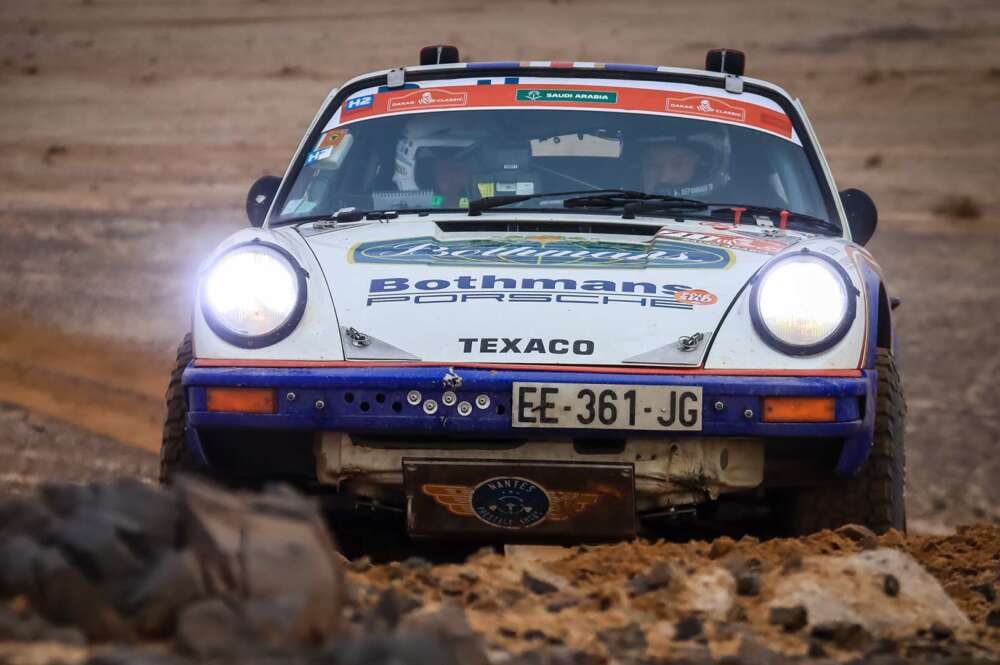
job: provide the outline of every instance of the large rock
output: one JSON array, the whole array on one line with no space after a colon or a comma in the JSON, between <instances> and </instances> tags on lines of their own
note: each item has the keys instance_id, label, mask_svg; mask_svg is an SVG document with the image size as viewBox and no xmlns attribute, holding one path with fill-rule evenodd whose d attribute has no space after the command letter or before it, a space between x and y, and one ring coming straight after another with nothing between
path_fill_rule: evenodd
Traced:
<instances>
[{"instance_id":1,"label":"large rock","mask_svg":"<svg viewBox=\"0 0 1000 665\"><path fill-rule=\"evenodd\" d=\"M179 498L176 492L168 491L133 478L121 478L108 483L95 486L95 502L98 509L111 517L121 538L126 541L134 554L148 561L155 561L166 551L183 545L178 540L181 533L180 524L181 515Z\"/></svg>"},{"instance_id":2,"label":"large rock","mask_svg":"<svg viewBox=\"0 0 1000 665\"><path fill-rule=\"evenodd\" d=\"M201 482L187 481L181 484L182 504L186 514L185 524L190 545L201 564L208 592L230 600L248 603L244 619L256 626L272 646L301 642L321 642L337 628L343 589L343 572L331 538L318 511L310 501L288 490L278 489L262 495L237 495L225 493Z\"/></svg>"},{"instance_id":3,"label":"large rock","mask_svg":"<svg viewBox=\"0 0 1000 665\"><path fill-rule=\"evenodd\" d=\"M441 658L432 660L406 660L413 663L432 662L439 663L452 662L464 665L489 665L483 647L481 637L471 629L465 613L461 608L451 605L445 605L437 609L427 609L411 613L405 616L400 624L399 639L416 645L424 645L429 651L435 642Z\"/></svg>"},{"instance_id":4,"label":"large rock","mask_svg":"<svg viewBox=\"0 0 1000 665\"><path fill-rule=\"evenodd\" d=\"M99 587L57 550L49 548L44 550L35 563L36 586L31 596L31 604L47 619L55 623L72 625L80 628L90 640L129 640L134 638L134 630L128 622L115 608Z\"/></svg>"},{"instance_id":5,"label":"large rock","mask_svg":"<svg viewBox=\"0 0 1000 665\"><path fill-rule=\"evenodd\" d=\"M190 606L185 609L179 618L176 637L178 649L182 652L200 658L215 658L234 655L247 650L252 643L251 636L246 633L244 624L238 613L220 598L213 598Z\"/></svg>"},{"instance_id":6,"label":"large rock","mask_svg":"<svg viewBox=\"0 0 1000 665\"><path fill-rule=\"evenodd\" d=\"M205 593L200 564L191 550L171 551L165 553L148 574L132 591L127 604L142 635L157 638L164 637L172 633L179 612L186 606L204 597Z\"/></svg>"},{"instance_id":7,"label":"large rock","mask_svg":"<svg viewBox=\"0 0 1000 665\"><path fill-rule=\"evenodd\" d=\"M968 628L971 623L933 577L905 552L889 549L875 549L844 557L823 556L805 557L801 570L791 573L775 572L771 574L774 591L770 607L804 606L811 625L858 625L873 635L899 638L911 636L919 629L925 629L936 623L956 631ZM884 593L885 579L889 574L899 582L896 596Z\"/></svg>"},{"instance_id":8,"label":"large rock","mask_svg":"<svg viewBox=\"0 0 1000 665\"><path fill-rule=\"evenodd\" d=\"M0 597L10 597L22 594L29 594L35 589L35 563L42 555L42 548L33 540L27 536L17 533L6 539L0 539Z\"/></svg>"},{"instance_id":9,"label":"large rock","mask_svg":"<svg viewBox=\"0 0 1000 665\"><path fill-rule=\"evenodd\" d=\"M39 501L24 497L17 496L0 498L0 539L6 539L18 534L25 535L34 535L44 531L52 519L52 516L44 505Z\"/></svg>"},{"instance_id":10,"label":"large rock","mask_svg":"<svg viewBox=\"0 0 1000 665\"><path fill-rule=\"evenodd\" d=\"M120 599L120 595L131 580L140 577L144 571L143 563L120 537L115 517L111 514L101 511L80 509L66 519L57 521L45 536L46 544L57 547L73 565L93 583L105 587L113 602ZM141 525L132 525L135 530Z\"/></svg>"},{"instance_id":11,"label":"large rock","mask_svg":"<svg viewBox=\"0 0 1000 665\"><path fill-rule=\"evenodd\" d=\"M325 642L337 630L343 587L341 561L315 504L288 488L273 488L259 494L233 494L200 480L185 479L167 490L127 478L96 485L45 485L36 499L0 500L0 601L20 595L29 600L30 609L51 624L77 627L92 641L170 637L180 623L178 643L190 653L200 655L231 653L234 646L294 647ZM25 632L24 626L12 622L7 632ZM215 637L202 626L215 622Z\"/></svg>"}]
</instances>

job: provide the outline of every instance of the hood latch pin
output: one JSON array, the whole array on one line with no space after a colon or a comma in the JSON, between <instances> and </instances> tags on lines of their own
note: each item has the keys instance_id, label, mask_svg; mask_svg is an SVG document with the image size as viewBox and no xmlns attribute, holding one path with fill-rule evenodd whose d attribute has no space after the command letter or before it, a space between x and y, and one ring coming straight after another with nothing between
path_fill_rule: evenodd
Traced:
<instances>
[{"instance_id":1,"label":"hood latch pin","mask_svg":"<svg viewBox=\"0 0 1000 665\"><path fill-rule=\"evenodd\" d=\"M678 347L683 352L691 352L695 350L704 339L704 333L698 332L691 335L681 336L678 340Z\"/></svg>"},{"instance_id":2,"label":"hood latch pin","mask_svg":"<svg viewBox=\"0 0 1000 665\"><path fill-rule=\"evenodd\" d=\"M353 327L349 327L346 332L347 336L351 339L351 344L356 347L361 348L369 346L371 342L369 336L359 331Z\"/></svg>"}]
</instances>

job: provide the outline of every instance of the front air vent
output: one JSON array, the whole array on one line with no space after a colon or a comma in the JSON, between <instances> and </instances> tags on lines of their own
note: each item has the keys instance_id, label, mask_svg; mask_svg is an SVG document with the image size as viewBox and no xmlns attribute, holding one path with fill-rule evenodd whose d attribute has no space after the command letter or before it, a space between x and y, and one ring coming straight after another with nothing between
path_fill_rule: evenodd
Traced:
<instances>
[{"instance_id":1,"label":"front air vent","mask_svg":"<svg viewBox=\"0 0 1000 665\"><path fill-rule=\"evenodd\" d=\"M613 223L567 222L536 222L490 220L486 221L440 221L436 223L442 232L499 232L579 234L609 234L653 237L660 229L662 225Z\"/></svg>"}]
</instances>

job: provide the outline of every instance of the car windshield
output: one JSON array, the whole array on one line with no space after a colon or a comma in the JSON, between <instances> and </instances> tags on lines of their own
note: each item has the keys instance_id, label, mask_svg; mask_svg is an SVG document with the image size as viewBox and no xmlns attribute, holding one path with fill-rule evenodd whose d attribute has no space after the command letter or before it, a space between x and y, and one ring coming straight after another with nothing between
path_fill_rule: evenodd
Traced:
<instances>
[{"instance_id":1,"label":"car windshield","mask_svg":"<svg viewBox=\"0 0 1000 665\"><path fill-rule=\"evenodd\" d=\"M474 200L486 197L616 189L696 199L707 203L773 208L836 222L822 195L820 182L787 115L771 99L751 94L735 95L688 85L641 82L580 81L502 78L498 79L437 81L399 90L370 89L353 94L336 109L308 153L278 208L277 224L332 214L352 207L360 211L463 210ZM562 209L566 193L518 201L502 210ZM622 214L606 208L592 212Z\"/></svg>"}]
</instances>

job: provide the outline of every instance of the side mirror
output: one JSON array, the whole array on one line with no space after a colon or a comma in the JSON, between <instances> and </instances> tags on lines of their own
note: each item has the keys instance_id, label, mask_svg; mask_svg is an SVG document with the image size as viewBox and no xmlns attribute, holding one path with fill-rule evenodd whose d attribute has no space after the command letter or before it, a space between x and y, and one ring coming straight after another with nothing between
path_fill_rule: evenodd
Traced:
<instances>
[{"instance_id":1,"label":"side mirror","mask_svg":"<svg viewBox=\"0 0 1000 665\"><path fill-rule=\"evenodd\" d=\"M874 202L868 194L858 189L849 189L839 192L854 242L860 245L865 245L871 239L876 229L878 218L877 209Z\"/></svg>"},{"instance_id":2,"label":"side mirror","mask_svg":"<svg viewBox=\"0 0 1000 665\"><path fill-rule=\"evenodd\" d=\"M255 227L262 227L268 211L281 183L281 178L276 176L263 176L252 185L248 193L246 201L246 211L251 225Z\"/></svg>"}]
</instances>

